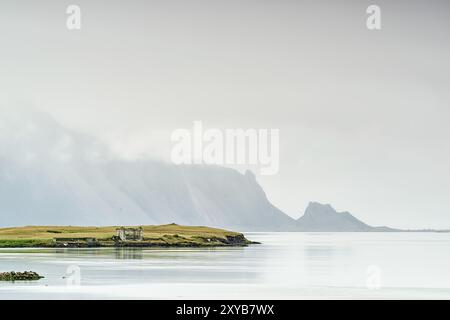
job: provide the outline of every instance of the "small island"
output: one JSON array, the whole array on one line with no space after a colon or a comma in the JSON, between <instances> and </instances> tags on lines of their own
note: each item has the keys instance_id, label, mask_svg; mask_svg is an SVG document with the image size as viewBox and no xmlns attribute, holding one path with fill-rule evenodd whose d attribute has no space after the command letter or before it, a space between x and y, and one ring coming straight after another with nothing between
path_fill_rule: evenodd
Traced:
<instances>
[{"instance_id":1,"label":"small island","mask_svg":"<svg viewBox=\"0 0 450 320\"><path fill-rule=\"evenodd\" d=\"M35 281L43 278L45 277L41 276L35 272L31 271L17 272L11 271L13 272L1 272L0 275L0 281L10 281L14 282L15 281Z\"/></svg>"},{"instance_id":2,"label":"small island","mask_svg":"<svg viewBox=\"0 0 450 320\"><path fill-rule=\"evenodd\" d=\"M121 227L117 226L99 227L53 226L33 226L6 228L0 228L0 248L26 248L30 247L57 248L114 247L211 247L244 246L255 243L250 241L241 233L214 228L199 226L182 226L174 224L156 225L133 227Z\"/></svg>"}]
</instances>

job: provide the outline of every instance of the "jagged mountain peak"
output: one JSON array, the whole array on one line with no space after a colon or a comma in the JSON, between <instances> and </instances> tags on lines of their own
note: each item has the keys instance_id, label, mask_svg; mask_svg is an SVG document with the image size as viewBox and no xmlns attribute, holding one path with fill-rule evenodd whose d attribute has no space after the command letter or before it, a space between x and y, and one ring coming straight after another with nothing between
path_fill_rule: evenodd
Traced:
<instances>
[{"instance_id":1,"label":"jagged mountain peak","mask_svg":"<svg viewBox=\"0 0 450 320\"><path fill-rule=\"evenodd\" d=\"M322 231L326 232L343 231L372 231L374 228L359 220L348 212L338 212L329 204L322 204L318 202L310 202L305 211L305 214L297 220L297 226L300 231Z\"/></svg>"},{"instance_id":2,"label":"jagged mountain peak","mask_svg":"<svg viewBox=\"0 0 450 320\"><path fill-rule=\"evenodd\" d=\"M249 231L393 231L387 227L372 227L355 218L348 212L338 212L329 204L310 202L303 216L296 221L270 203L262 187L258 184L255 174L249 170L243 174L233 169L217 166L191 165L176 165L152 160L127 161L115 157L108 147L92 137L64 127L48 114L24 108L16 110L0 108L0 226L57 224L80 225L115 225L164 224L173 222L190 225L204 225Z\"/></svg>"},{"instance_id":3,"label":"jagged mountain peak","mask_svg":"<svg viewBox=\"0 0 450 320\"><path fill-rule=\"evenodd\" d=\"M324 215L335 214L336 210L329 204L320 204L322 203L312 201L311 203L310 201L305 211L305 215L307 216L312 215Z\"/></svg>"}]
</instances>

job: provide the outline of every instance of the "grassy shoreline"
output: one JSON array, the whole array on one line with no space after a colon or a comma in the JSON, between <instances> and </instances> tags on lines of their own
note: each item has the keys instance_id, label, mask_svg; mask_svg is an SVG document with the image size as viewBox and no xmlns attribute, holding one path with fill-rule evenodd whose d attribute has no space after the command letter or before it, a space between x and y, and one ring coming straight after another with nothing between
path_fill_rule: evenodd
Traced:
<instances>
[{"instance_id":1,"label":"grassy shoreline","mask_svg":"<svg viewBox=\"0 0 450 320\"><path fill-rule=\"evenodd\" d=\"M212 247L235 246L245 246L254 243L250 241L241 233L221 229L199 226L182 226L175 224L164 225L142 226L144 235L143 241L131 241L119 242L112 240L116 233L117 226L97 227L61 226L32 226L8 228L0 228L0 248L34 248L39 247L48 248L69 247L61 243L54 242L54 238L84 238L91 237L97 240L95 245L88 245L81 242L74 247Z\"/></svg>"}]
</instances>

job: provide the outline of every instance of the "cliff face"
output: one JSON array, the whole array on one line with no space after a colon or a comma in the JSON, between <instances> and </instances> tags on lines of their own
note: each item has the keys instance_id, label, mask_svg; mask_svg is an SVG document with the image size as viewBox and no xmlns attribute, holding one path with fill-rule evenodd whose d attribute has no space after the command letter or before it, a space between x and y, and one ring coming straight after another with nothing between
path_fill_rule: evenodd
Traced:
<instances>
[{"instance_id":1,"label":"cliff face","mask_svg":"<svg viewBox=\"0 0 450 320\"><path fill-rule=\"evenodd\" d=\"M139 225L176 223L186 225L203 225L245 231L397 231L386 227L372 227L357 219L347 212L337 212L329 205L310 203L303 216L296 221L272 205L251 171L242 174L232 169L214 166L178 166L156 161L122 161L113 156L107 147L91 137L74 132L60 125L46 114L29 112L13 113L0 110L0 227L31 225Z\"/></svg>"},{"instance_id":2,"label":"cliff face","mask_svg":"<svg viewBox=\"0 0 450 320\"><path fill-rule=\"evenodd\" d=\"M271 205L252 173L242 174L234 170L215 166L178 166L156 161L122 161L115 158L105 146L91 138L66 129L43 113L0 114L0 226L37 225L127 225L176 223L186 225L203 225L244 230L266 230L281 231L291 229L295 221Z\"/></svg>"}]
</instances>

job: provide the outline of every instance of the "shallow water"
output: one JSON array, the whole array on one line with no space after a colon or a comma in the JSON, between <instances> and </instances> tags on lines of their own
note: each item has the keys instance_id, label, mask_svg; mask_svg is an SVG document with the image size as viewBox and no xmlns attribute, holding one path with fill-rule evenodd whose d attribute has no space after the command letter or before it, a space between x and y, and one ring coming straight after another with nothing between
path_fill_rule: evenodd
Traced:
<instances>
[{"instance_id":1,"label":"shallow water","mask_svg":"<svg viewBox=\"0 0 450 320\"><path fill-rule=\"evenodd\" d=\"M247 238L263 243L244 248L190 249L122 249L106 248L84 249L0 249L0 271L18 271L31 270L39 273L46 278L35 282L0 283L0 299L317 299L411 299L450 299L450 234L446 233L246 233Z\"/></svg>"}]
</instances>

